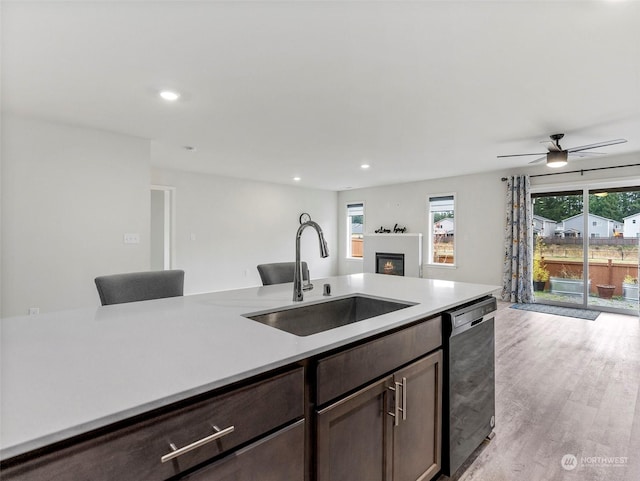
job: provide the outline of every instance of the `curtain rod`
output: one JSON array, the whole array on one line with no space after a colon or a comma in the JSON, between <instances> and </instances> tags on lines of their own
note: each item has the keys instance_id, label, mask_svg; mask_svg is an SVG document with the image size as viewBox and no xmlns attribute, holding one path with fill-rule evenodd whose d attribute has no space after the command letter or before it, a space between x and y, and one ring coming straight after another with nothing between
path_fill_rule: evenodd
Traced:
<instances>
[{"instance_id":1,"label":"curtain rod","mask_svg":"<svg viewBox=\"0 0 640 481\"><path fill-rule=\"evenodd\" d=\"M584 169L569 171L548 173L544 174L531 175L530 177L538 177L558 175L564 174L575 173L580 173L580 175L584 175L584 172L604 170L622 168L640 166L640 162L635 164L631 164L616 166L611 166L605 167ZM502 177L501 180L506 181L509 179L506 177Z\"/></svg>"}]
</instances>

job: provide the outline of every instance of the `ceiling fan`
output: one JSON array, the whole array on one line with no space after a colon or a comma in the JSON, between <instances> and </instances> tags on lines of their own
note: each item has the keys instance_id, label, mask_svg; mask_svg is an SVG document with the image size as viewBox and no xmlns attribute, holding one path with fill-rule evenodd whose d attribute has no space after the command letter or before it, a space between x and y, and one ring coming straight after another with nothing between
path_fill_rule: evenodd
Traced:
<instances>
[{"instance_id":1,"label":"ceiling fan","mask_svg":"<svg viewBox=\"0 0 640 481\"><path fill-rule=\"evenodd\" d=\"M536 164L546 160L546 166L554 168L558 168L567 164L569 154L572 156L582 157L592 155L605 155L601 152L585 152L588 150L627 142L627 139L618 139L580 146L567 149L563 149L560 145L560 140L564 137L564 133L550 134L550 141L543 141L540 143L548 143L547 150L549 151L545 153L529 153L521 154L501 155L497 156L498 158L540 155L543 156L528 163L532 164Z\"/></svg>"}]
</instances>

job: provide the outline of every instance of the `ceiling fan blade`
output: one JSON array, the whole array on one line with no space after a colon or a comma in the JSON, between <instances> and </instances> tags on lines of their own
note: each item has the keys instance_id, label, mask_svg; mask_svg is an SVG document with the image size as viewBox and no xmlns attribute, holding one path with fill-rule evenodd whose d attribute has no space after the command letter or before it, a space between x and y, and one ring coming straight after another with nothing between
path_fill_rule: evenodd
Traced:
<instances>
[{"instance_id":1,"label":"ceiling fan blade","mask_svg":"<svg viewBox=\"0 0 640 481\"><path fill-rule=\"evenodd\" d=\"M606 153L600 152L592 152L581 151L577 152L569 152L568 155L575 157L584 157L593 156L606 155Z\"/></svg>"},{"instance_id":2,"label":"ceiling fan blade","mask_svg":"<svg viewBox=\"0 0 640 481\"><path fill-rule=\"evenodd\" d=\"M546 155L542 157L541 157L530 162L528 163L531 164L536 164L541 163L541 162L546 160L547 159Z\"/></svg>"},{"instance_id":3,"label":"ceiling fan blade","mask_svg":"<svg viewBox=\"0 0 640 481\"><path fill-rule=\"evenodd\" d=\"M602 147L611 145L620 144L628 141L625 139L616 139L614 140L597 143L580 146L567 149L569 153L582 151L585 150Z\"/></svg>"},{"instance_id":4,"label":"ceiling fan blade","mask_svg":"<svg viewBox=\"0 0 640 481\"><path fill-rule=\"evenodd\" d=\"M544 141L540 141L540 143L547 144L547 149L550 151L558 151L563 150L559 146L557 141L551 140L542 140Z\"/></svg>"},{"instance_id":5,"label":"ceiling fan blade","mask_svg":"<svg viewBox=\"0 0 640 481\"><path fill-rule=\"evenodd\" d=\"M546 155L546 151L545 153L532 153L520 154L502 155L498 155L497 158L516 157L523 156L542 155Z\"/></svg>"}]
</instances>

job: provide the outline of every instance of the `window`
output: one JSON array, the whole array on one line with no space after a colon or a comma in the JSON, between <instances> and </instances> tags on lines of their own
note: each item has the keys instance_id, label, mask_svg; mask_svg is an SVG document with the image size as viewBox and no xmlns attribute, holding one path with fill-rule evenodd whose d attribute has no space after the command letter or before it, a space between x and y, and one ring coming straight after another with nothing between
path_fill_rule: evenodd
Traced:
<instances>
[{"instance_id":1,"label":"window","mask_svg":"<svg viewBox=\"0 0 640 481\"><path fill-rule=\"evenodd\" d=\"M593 221L592 224L592 226L597 226L598 225L597 221Z\"/></svg>"},{"instance_id":2,"label":"window","mask_svg":"<svg viewBox=\"0 0 640 481\"><path fill-rule=\"evenodd\" d=\"M428 263L434 265L455 265L455 252L456 248L455 239L455 232L456 228L455 219L455 194L447 194L449 195L430 196L428 199L429 231L429 256Z\"/></svg>"},{"instance_id":3,"label":"window","mask_svg":"<svg viewBox=\"0 0 640 481\"><path fill-rule=\"evenodd\" d=\"M349 203L347 206L347 250L346 250L348 258L356 258L361 259L363 256L363 245L364 223L364 203Z\"/></svg>"}]
</instances>

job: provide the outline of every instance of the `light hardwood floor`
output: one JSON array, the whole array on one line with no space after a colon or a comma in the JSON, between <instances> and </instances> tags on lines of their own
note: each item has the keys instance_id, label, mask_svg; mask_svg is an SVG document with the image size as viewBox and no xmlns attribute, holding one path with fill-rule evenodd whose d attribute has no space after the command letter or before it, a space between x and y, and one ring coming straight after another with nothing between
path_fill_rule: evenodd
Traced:
<instances>
[{"instance_id":1,"label":"light hardwood floor","mask_svg":"<svg viewBox=\"0 0 640 481\"><path fill-rule=\"evenodd\" d=\"M460 481L545 481L564 480L587 481L640 481L640 321L638 317L603 313L594 321L585 320L511 309L510 304L501 302L496 320L496 420L495 437L476 450L465 471L456 478ZM577 462L574 469L566 470L561 463L563 455L575 455ZM603 460L596 457L617 457L622 459ZM444 475L438 481L449 480Z\"/></svg>"}]
</instances>

